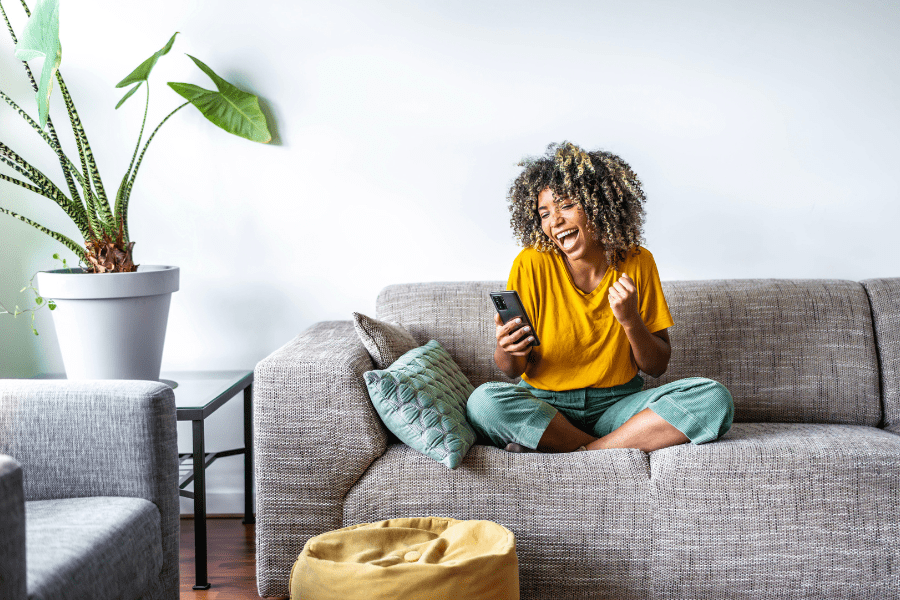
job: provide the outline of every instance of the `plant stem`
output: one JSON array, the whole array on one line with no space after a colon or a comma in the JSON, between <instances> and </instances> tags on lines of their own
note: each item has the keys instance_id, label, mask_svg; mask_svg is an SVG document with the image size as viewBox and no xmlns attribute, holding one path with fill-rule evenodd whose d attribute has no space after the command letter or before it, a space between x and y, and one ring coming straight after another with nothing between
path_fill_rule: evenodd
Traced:
<instances>
[{"instance_id":1,"label":"plant stem","mask_svg":"<svg viewBox=\"0 0 900 600\"><path fill-rule=\"evenodd\" d=\"M145 103L145 110L137 142L130 163L121 183L117 195L117 200L115 210L116 219L121 232L124 236L124 240L127 244L130 238L128 233L127 219L125 218L130 191L129 181L140 147L147 119L149 107L149 100L150 86L148 80L146 84L147 91Z\"/></svg>"},{"instance_id":2,"label":"plant stem","mask_svg":"<svg viewBox=\"0 0 900 600\"><path fill-rule=\"evenodd\" d=\"M127 215L128 205L130 201L131 191L138 171L148 147L159 130L166 122L172 116L191 102L185 102L172 111L161 121L150 135L143 148L129 180L123 202L123 219L127 224Z\"/></svg>"},{"instance_id":3,"label":"plant stem","mask_svg":"<svg viewBox=\"0 0 900 600\"><path fill-rule=\"evenodd\" d=\"M98 169L85 132L74 104L63 79L61 71L57 71L56 78L67 109L82 159L82 165L90 176L89 180L96 191L97 196L95 206L103 231L111 235L114 233L114 218L100 176Z\"/></svg>"}]
</instances>

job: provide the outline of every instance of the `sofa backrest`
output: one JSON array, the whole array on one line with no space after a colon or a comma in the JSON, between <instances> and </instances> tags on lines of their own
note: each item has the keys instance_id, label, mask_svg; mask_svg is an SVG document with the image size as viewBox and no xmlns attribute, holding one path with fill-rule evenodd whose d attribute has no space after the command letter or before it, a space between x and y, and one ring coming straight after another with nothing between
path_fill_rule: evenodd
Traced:
<instances>
[{"instance_id":1,"label":"sofa backrest","mask_svg":"<svg viewBox=\"0 0 900 600\"><path fill-rule=\"evenodd\" d=\"M437 340L451 355L475 387L489 381L511 381L494 365L493 354L495 343L495 325L493 319L495 311L489 297L489 292L506 289L506 282L492 281L476 282L418 283L391 285L381 291L376 302L376 315L378 319L400 322L409 330L418 343L423 344L432 339Z\"/></svg>"},{"instance_id":2,"label":"sofa backrest","mask_svg":"<svg viewBox=\"0 0 900 600\"><path fill-rule=\"evenodd\" d=\"M717 280L662 282L675 324L669 331L674 346L668 371L658 380L645 375L649 387L684 377L701 376L717 380L729 388L736 402L735 421L762 421L859 424L877 426L882 419L878 361L868 297L861 283L836 280L764 280ZM402 322L420 344L434 338L449 351L475 387L487 381L509 381L494 364L494 310L487 292L505 289L504 281L425 283L393 285L381 290L376 305L378 319Z\"/></svg>"},{"instance_id":3,"label":"sofa backrest","mask_svg":"<svg viewBox=\"0 0 900 600\"><path fill-rule=\"evenodd\" d=\"M868 294L872 310L875 334L879 355L884 416L884 427L892 432L900 434L900 278L881 278L861 281Z\"/></svg>"},{"instance_id":4,"label":"sofa backrest","mask_svg":"<svg viewBox=\"0 0 900 600\"><path fill-rule=\"evenodd\" d=\"M878 362L868 298L862 285L853 281L830 280L761 279L757 280L720 280L664 282L663 287L675 324L670 330L673 347L669 370L657 380L647 379L650 386L690 376L710 377L726 385L735 399L735 420L755 422L773 421L782 422L839 423L878 426L881 420L881 407Z\"/></svg>"}]
</instances>

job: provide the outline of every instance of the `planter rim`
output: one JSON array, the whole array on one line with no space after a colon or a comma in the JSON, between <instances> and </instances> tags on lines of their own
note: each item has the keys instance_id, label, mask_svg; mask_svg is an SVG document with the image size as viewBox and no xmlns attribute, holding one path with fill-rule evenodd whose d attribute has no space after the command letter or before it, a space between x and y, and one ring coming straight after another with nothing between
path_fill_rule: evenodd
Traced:
<instances>
[{"instance_id":1,"label":"planter rim","mask_svg":"<svg viewBox=\"0 0 900 600\"><path fill-rule=\"evenodd\" d=\"M141 265L136 272L126 273L105 273L99 274L87 272L82 269L63 269L38 272L37 277L38 287L42 296L54 299L65 299L82 300L150 296L173 293L179 289L179 267L156 265Z\"/></svg>"}]
</instances>

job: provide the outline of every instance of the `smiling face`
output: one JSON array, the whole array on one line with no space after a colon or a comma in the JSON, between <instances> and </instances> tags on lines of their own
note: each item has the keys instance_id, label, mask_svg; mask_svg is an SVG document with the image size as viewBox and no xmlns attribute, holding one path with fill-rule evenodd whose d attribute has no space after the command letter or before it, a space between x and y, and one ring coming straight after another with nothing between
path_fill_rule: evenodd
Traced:
<instances>
[{"instance_id":1,"label":"smiling face","mask_svg":"<svg viewBox=\"0 0 900 600\"><path fill-rule=\"evenodd\" d=\"M542 230L570 261L594 257L598 251L603 253L603 246L595 239L583 208L576 202L564 199L557 203L554 195L550 188L546 188L539 194L537 211L539 216Z\"/></svg>"}]
</instances>

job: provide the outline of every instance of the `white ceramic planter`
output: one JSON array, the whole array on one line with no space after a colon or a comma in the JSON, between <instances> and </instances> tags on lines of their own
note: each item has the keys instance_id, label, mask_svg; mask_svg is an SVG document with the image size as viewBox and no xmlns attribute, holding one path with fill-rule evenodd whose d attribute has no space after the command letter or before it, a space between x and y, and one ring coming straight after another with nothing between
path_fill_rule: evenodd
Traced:
<instances>
[{"instance_id":1,"label":"white ceramic planter","mask_svg":"<svg viewBox=\"0 0 900 600\"><path fill-rule=\"evenodd\" d=\"M172 292L179 290L179 267L141 265L136 272L95 274L76 269L68 269L40 272L37 276L38 289L44 298L55 300L57 307L52 314L66 373L68 379L120 379L159 380L160 368Z\"/></svg>"}]
</instances>

